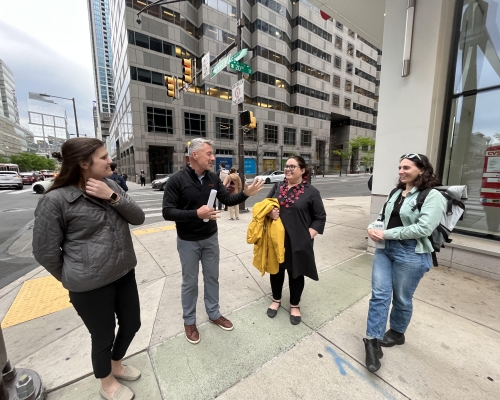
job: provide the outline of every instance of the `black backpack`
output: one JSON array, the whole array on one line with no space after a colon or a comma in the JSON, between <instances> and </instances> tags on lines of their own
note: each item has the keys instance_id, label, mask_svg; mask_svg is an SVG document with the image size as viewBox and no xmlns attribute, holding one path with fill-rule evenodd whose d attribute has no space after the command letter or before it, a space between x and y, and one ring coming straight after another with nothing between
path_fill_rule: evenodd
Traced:
<instances>
[{"instance_id":1,"label":"black backpack","mask_svg":"<svg viewBox=\"0 0 500 400\"><path fill-rule=\"evenodd\" d=\"M433 252L431 253L434 266L438 266L437 257L435 253L440 251L440 249L445 247L443 243L449 243L452 241L449 237L456 224L456 221L463 219L463 214L465 210L465 205L460 201L455 198L451 192L448 192L447 187L441 186L437 186L437 187L425 189L419 192L416 200L416 204L412 207L412 211L418 210L420 211L428 194L432 189L436 189L445 197L447 204L445 211L443 213L440 223L428 238L433 246ZM386 202L383 207L381 215L379 218L380 221L384 221L385 217ZM457 217L455 222L451 222L446 223L448 217L455 215ZM399 189L395 188L390 192L388 199L391 199L394 194Z\"/></svg>"}]
</instances>

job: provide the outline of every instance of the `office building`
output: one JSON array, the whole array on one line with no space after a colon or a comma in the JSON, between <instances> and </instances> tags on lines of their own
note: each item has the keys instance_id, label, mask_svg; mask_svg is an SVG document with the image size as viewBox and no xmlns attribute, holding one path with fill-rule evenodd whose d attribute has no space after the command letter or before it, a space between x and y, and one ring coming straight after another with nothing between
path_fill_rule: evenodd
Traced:
<instances>
[{"instance_id":1,"label":"office building","mask_svg":"<svg viewBox=\"0 0 500 400\"><path fill-rule=\"evenodd\" d=\"M111 32L109 18L109 7L108 0L88 0L89 20L92 49L92 53L95 91L97 106L97 120L96 137L100 138L106 141L109 134L109 126L115 106L115 102L113 82L113 72L112 68L113 60L113 54L111 48Z\"/></svg>"},{"instance_id":2,"label":"office building","mask_svg":"<svg viewBox=\"0 0 500 400\"><path fill-rule=\"evenodd\" d=\"M459 221L452 235L453 241L437 254L440 265L464 270L495 279L500 279L500 115L499 111L500 94L500 0L422 0L412 1L390 0L381 1L363 0L312 0L327 13L336 12L352 25L361 27L375 44L383 42L383 66L380 76L380 90L372 199L372 221L376 217L396 181L400 155L411 153L423 153L429 157L444 185L467 185L468 198L463 201L466 208L463 220ZM403 58L405 43L412 46L405 63L407 75L403 74ZM412 27L414 32L405 30Z\"/></svg>"},{"instance_id":3,"label":"office building","mask_svg":"<svg viewBox=\"0 0 500 400\"><path fill-rule=\"evenodd\" d=\"M33 135L26 129L21 126L19 116L15 86L14 74L9 68L4 61L0 59L0 95L1 99L0 112L0 155L7 156L29 151L34 151L33 144Z\"/></svg>"},{"instance_id":4,"label":"office building","mask_svg":"<svg viewBox=\"0 0 500 400\"><path fill-rule=\"evenodd\" d=\"M70 136L67 127L67 116L64 107L44 97L39 94L30 92L28 100L29 130L33 133L34 139L36 154L50 156L53 151L60 151L61 146Z\"/></svg>"},{"instance_id":5,"label":"office building","mask_svg":"<svg viewBox=\"0 0 500 400\"><path fill-rule=\"evenodd\" d=\"M290 2L243 0L242 4L243 32L243 47L251 51L251 55L241 60L253 68L253 74L245 78L245 108L253 112L257 119L257 128L245 135L245 173L250 175L269 169L278 169L287 156L294 154L303 156L309 164L332 170L339 167L339 162L330 156L332 147L345 145L351 137L375 137L377 90L377 69L380 51L361 36L334 19L321 15L318 8L305 0ZM199 69L201 56L209 52L212 60L236 39L236 4L234 0L193 0L151 8L141 16L142 24L136 23L137 13L147 2L139 0L110 0L110 14L116 106L110 129L109 150L124 172L133 177L140 170L146 170L150 180L157 174L174 172L186 163L186 145L191 138L206 137L216 142L217 166L223 161L229 166L237 164L237 106L232 106L231 88L238 78L228 67L213 78L201 79L177 100L168 97L164 79L169 76L182 77L181 58L195 58Z\"/></svg>"}]
</instances>

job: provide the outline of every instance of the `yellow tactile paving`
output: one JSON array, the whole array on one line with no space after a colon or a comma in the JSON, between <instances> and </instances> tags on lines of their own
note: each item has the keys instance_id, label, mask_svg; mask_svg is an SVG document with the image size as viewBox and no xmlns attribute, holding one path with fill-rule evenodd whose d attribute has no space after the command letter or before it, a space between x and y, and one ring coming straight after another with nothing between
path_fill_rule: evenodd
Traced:
<instances>
[{"instance_id":1,"label":"yellow tactile paving","mask_svg":"<svg viewBox=\"0 0 500 400\"><path fill-rule=\"evenodd\" d=\"M26 281L19 292L2 322L2 328L7 328L19 324L68 308L73 306L69 300L68 290L64 289L61 283L51 276Z\"/></svg>"},{"instance_id":2,"label":"yellow tactile paving","mask_svg":"<svg viewBox=\"0 0 500 400\"><path fill-rule=\"evenodd\" d=\"M141 229L133 230L132 233L136 236L138 236L148 234L177 229L175 225L169 225L167 226L157 227L145 229Z\"/></svg>"}]
</instances>

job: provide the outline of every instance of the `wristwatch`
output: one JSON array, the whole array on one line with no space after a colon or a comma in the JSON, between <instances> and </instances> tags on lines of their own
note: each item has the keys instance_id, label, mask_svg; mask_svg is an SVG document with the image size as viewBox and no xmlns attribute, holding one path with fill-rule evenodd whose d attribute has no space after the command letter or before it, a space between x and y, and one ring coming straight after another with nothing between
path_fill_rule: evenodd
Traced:
<instances>
[{"instance_id":1,"label":"wristwatch","mask_svg":"<svg viewBox=\"0 0 500 400\"><path fill-rule=\"evenodd\" d=\"M119 197L117 193L113 192L110 196L109 199L111 202L115 202L117 201Z\"/></svg>"}]
</instances>

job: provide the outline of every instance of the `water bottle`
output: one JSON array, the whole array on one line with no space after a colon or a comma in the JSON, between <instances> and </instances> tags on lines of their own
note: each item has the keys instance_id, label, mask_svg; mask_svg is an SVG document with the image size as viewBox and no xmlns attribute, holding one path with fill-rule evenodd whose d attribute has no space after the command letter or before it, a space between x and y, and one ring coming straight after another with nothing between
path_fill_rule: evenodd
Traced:
<instances>
[{"instance_id":1,"label":"water bottle","mask_svg":"<svg viewBox=\"0 0 500 400\"><path fill-rule=\"evenodd\" d=\"M380 230L384 230L384 222L382 221L376 220L373 225L373 229ZM375 242L375 247L381 249L385 249L385 241L383 240L379 240L381 241Z\"/></svg>"}]
</instances>

